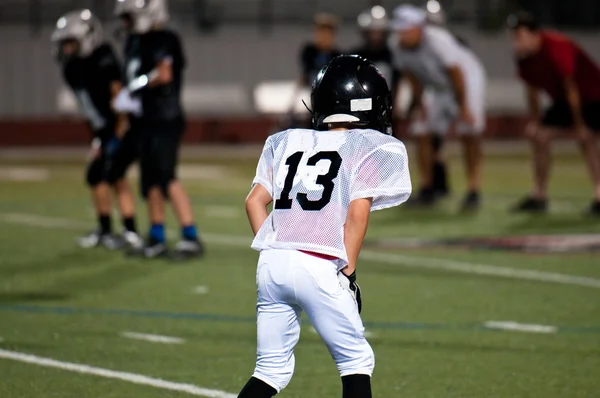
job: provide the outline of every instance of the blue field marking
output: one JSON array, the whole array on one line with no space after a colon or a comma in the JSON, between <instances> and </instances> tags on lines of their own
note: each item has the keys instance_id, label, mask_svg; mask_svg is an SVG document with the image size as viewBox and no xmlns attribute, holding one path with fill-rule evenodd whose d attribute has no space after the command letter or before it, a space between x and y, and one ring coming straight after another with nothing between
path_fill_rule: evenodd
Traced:
<instances>
[{"instance_id":1,"label":"blue field marking","mask_svg":"<svg viewBox=\"0 0 600 398\"><path fill-rule=\"evenodd\" d=\"M65 315L87 315L118 316L163 319L170 319L191 320L208 322L239 323L256 324L256 316L242 316L215 314L206 314L183 312L117 309L53 306L9 305L0 305L0 311L22 313L31 313ZM421 330L490 331L502 332L502 329L490 328L482 324L471 323L463 324L439 323L405 322L373 322L365 321L364 326L368 329L393 330ZM600 327L585 327L557 326L557 333L581 333L600 334Z\"/></svg>"}]
</instances>

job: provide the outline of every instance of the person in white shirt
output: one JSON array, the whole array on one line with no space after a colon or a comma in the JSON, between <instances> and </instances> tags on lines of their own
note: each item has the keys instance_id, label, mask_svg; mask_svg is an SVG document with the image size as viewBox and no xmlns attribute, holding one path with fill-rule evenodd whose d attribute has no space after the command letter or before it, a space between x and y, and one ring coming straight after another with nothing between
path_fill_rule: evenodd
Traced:
<instances>
[{"instance_id":1,"label":"person in white shirt","mask_svg":"<svg viewBox=\"0 0 600 398\"><path fill-rule=\"evenodd\" d=\"M398 34L390 40L394 66L398 70L409 80L416 105L411 131L417 137L419 170L421 177L421 189L416 203L428 205L434 203L436 198L432 188L432 172L434 157L431 141L433 135L446 135L453 123L463 142L468 181L468 191L461 206L465 210L478 209L480 202L480 177L482 160L481 145L481 135L485 128L485 97L486 75L481 63L471 50L460 44L446 29L428 24L426 10L410 5L402 5L395 10L391 28ZM427 103L423 100L423 93L427 89L431 94Z\"/></svg>"}]
</instances>

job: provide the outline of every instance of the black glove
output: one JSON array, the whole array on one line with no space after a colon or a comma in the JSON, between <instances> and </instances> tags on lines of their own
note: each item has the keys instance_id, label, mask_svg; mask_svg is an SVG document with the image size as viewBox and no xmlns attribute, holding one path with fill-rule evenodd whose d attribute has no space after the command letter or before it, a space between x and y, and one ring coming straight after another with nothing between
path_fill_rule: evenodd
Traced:
<instances>
[{"instance_id":1,"label":"black glove","mask_svg":"<svg viewBox=\"0 0 600 398\"><path fill-rule=\"evenodd\" d=\"M357 306L359 314L361 313L362 307L361 291L359 286L356 281L356 272L354 272L349 276L345 275L341 270L338 274L338 278L342 287L348 291L352 296Z\"/></svg>"}]
</instances>

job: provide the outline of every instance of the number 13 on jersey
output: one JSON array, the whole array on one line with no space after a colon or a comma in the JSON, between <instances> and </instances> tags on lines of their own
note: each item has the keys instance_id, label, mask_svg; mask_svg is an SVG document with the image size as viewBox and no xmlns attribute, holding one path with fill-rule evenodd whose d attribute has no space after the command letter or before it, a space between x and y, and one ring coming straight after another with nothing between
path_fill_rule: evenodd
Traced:
<instances>
[{"instance_id":1,"label":"number 13 on jersey","mask_svg":"<svg viewBox=\"0 0 600 398\"><path fill-rule=\"evenodd\" d=\"M288 168L280 198L275 199L274 208L279 210L292 209L293 200L296 199L303 210L308 211L318 211L324 208L331 200L332 194L335 186L333 181L338 175L342 163L342 159L338 152L332 151L321 151L310 157L305 164L300 164L303 158L305 153L300 151L293 154L286 159L285 163ZM321 160L329 160L330 164L327 172L317 176L315 183L322 186L323 190L321 198L316 200L310 200L307 193L299 192L294 199L290 197L291 192L294 185L294 180L300 168L301 174L303 168L307 166L316 166Z\"/></svg>"}]
</instances>

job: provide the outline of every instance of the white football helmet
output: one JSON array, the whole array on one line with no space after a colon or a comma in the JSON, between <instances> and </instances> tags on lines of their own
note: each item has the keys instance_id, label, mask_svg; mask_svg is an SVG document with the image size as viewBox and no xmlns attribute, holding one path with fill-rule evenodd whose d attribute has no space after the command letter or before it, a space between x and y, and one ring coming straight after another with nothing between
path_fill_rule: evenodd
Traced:
<instances>
[{"instance_id":1,"label":"white football helmet","mask_svg":"<svg viewBox=\"0 0 600 398\"><path fill-rule=\"evenodd\" d=\"M441 6L440 2L437 0L429 0L426 4L425 8L427 15L427 19L428 23L434 25L438 26L443 27L445 26L447 21L445 13Z\"/></svg>"},{"instance_id":2,"label":"white football helmet","mask_svg":"<svg viewBox=\"0 0 600 398\"><path fill-rule=\"evenodd\" d=\"M76 40L79 44L79 50L77 55L81 57L87 57L98 47L102 44L103 40L102 26L100 20L92 14L90 10L86 9L72 11L59 18L57 22L54 30L51 36L51 41L60 46L63 41L70 40ZM59 52L62 49L58 48Z\"/></svg>"},{"instance_id":3,"label":"white football helmet","mask_svg":"<svg viewBox=\"0 0 600 398\"><path fill-rule=\"evenodd\" d=\"M147 32L157 25L165 24L169 18L167 0L116 0L115 13L117 17L129 16L132 20L132 29L134 33L145 33Z\"/></svg>"},{"instance_id":4,"label":"white football helmet","mask_svg":"<svg viewBox=\"0 0 600 398\"><path fill-rule=\"evenodd\" d=\"M357 19L358 24L361 30L387 30L389 27L389 20L385 9L381 6L375 6L370 9L360 14Z\"/></svg>"}]
</instances>

